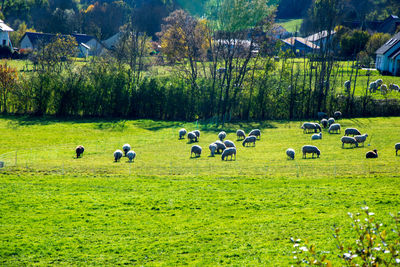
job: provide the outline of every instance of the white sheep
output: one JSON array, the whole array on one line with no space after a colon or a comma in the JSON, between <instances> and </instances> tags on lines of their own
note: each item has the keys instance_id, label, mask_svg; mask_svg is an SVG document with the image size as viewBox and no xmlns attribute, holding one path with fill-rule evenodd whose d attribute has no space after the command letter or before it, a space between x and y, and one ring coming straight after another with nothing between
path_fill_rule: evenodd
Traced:
<instances>
[{"instance_id":1,"label":"white sheep","mask_svg":"<svg viewBox=\"0 0 400 267\"><path fill-rule=\"evenodd\" d=\"M314 154L317 154L317 157L319 157L321 153L319 149L315 146L310 145L306 145L302 147L303 158L306 158L306 154L309 153L313 154L312 155L312 158L314 158Z\"/></svg>"},{"instance_id":2,"label":"white sheep","mask_svg":"<svg viewBox=\"0 0 400 267\"><path fill-rule=\"evenodd\" d=\"M236 161L236 148L234 147L230 147L226 149L223 152L221 157L223 161L226 157L226 161L228 158L228 156L231 156L231 161L234 154L235 158Z\"/></svg>"},{"instance_id":3,"label":"white sheep","mask_svg":"<svg viewBox=\"0 0 400 267\"><path fill-rule=\"evenodd\" d=\"M227 136L226 132L222 131L218 134L218 139L219 137L220 141L223 141L226 137Z\"/></svg>"},{"instance_id":4,"label":"white sheep","mask_svg":"<svg viewBox=\"0 0 400 267\"><path fill-rule=\"evenodd\" d=\"M187 137L190 141L191 142L197 142L198 140L196 134L193 132L189 132L187 135Z\"/></svg>"},{"instance_id":5,"label":"white sheep","mask_svg":"<svg viewBox=\"0 0 400 267\"><path fill-rule=\"evenodd\" d=\"M249 136L256 136L258 140L259 138L260 140L261 133L262 132L258 129L254 129L250 131Z\"/></svg>"},{"instance_id":6,"label":"white sheep","mask_svg":"<svg viewBox=\"0 0 400 267\"><path fill-rule=\"evenodd\" d=\"M400 143L397 143L395 144L396 156L398 155L398 151L400 150Z\"/></svg>"},{"instance_id":7,"label":"white sheep","mask_svg":"<svg viewBox=\"0 0 400 267\"><path fill-rule=\"evenodd\" d=\"M369 89L370 93L375 93L378 88L378 84L376 82L375 80L375 82L371 82L369 85Z\"/></svg>"},{"instance_id":8,"label":"white sheep","mask_svg":"<svg viewBox=\"0 0 400 267\"><path fill-rule=\"evenodd\" d=\"M328 127L328 120L326 119L322 119L320 122L323 127L326 128Z\"/></svg>"},{"instance_id":9,"label":"white sheep","mask_svg":"<svg viewBox=\"0 0 400 267\"><path fill-rule=\"evenodd\" d=\"M349 80L345 81L344 86L346 92L350 92L351 86L351 82L352 81Z\"/></svg>"},{"instance_id":10,"label":"white sheep","mask_svg":"<svg viewBox=\"0 0 400 267\"><path fill-rule=\"evenodd\" d=\"M328 132L329 133L333 132L340 133L341 129L341 128L340 124L336 123L334 124L333 124L329 127Z\"/></svg>"},{"instance_id":11,"label":"white sheep","mask_svg":"<svg viewBox=\"0 0 400 267\"><path fill-rule=\"evenodd\" d=\"M339 111L335 111L334 114L334 116L333 116L335 120L341 119L342 117L342 113Z\"/></svg>"},{"instance_id":12,"label":"white sheep","mask_svg":"<svg viewBox=\"0 0 400 267\"><path fill-rule=\"evenodd\" d=\"M319 129L320 133L322 131L321 127L318 123L306 122L300 127L303 129L303 133L308 133L310 129L316 133Z\"/></svg>"},{"instance_id":13,"label":"white sheep","mask_svg":"<svg viewBox=\"0 0 400 267\"><path fill-rule=\"evenodd\" d=\"M388 88L386 84L382 84L381 87L381 93L382 95L386 95L388 92Z\"/></svg>"},{"instance_id":14,"label":"white sheep","mask_svg":"<svg viewBox=\"0 0 400 267\"><path fill-rule=\"evenodd\" d=\"M213 143L209 145L209 149L211 153L211 155L213 158L217 149L217 145L214 143Z\"/></svg>"},{"instance_id":15,"label":"white sheep","mask_svg":"<svg viewBox=\"0 0 400 267\"><path fill-rule=\"evenodd\" d=\"M219 140L218 140L213 143L217 145L217 153L222 153L226 148L225 144Z\"/></svg>"},{"instance_id":16,"label":"white sheep","mask_svg":"<svg viewBox=\"0 0 400 267\"><path fill-rule=\"evenodd\" d=\"M84 152L84 147L80 145L78 146L77 146L75 151L77 156L78 159Z\"/></svg>"},{"instance_id":17,"label":"white sheep","mask_svg":"<svg viewBox=\"0 0 400 267\"><path fill-rule=\"evenodd\" d=\"M344 144L350 144L350 148L353 144L356 147L358 147L358 143L356 139L353 137L347 136L343 136L341 139L342 144L342 148L344 148Z\"/></svg>"},{"instance_id":18,"label":"white sheep","mask_svg":"<svg viewBox=\"0 0 400 267\"><path fill-rule=\"evenodd\" d=\"M295 150L291 148L290 148L286 150L286 154L290 159L294 160L295 156Z\"/></svg>"},{"instance_id":19,"label":"white sheep","mask_svg":"<svg viewBox=\"0 0 400 267\"><path fill-rule=\"evenodd\" d=\"M238 140L242 140L240 139L244 138L242 139L246 138L245 132L242 130L237 130L236 133Z\"/></svg>"},{"instance_id":20,"label":"white sheep","mask_svg":"<svg viewBox=\"0 0 400 267\"><path fill-rule=\"evenodd\" d=\"M133 150L129 150L131 151L127 152L126 156L129 160L129 162L131 162L135 159L136 155L136 154Z\"/></svg>"},{"instance_id":21,"label":"white sheep","mask_svg":"<svg viewBox=\"0 0 400 267\"><path fill-rule=\"evenodd\" d=\"M250 144L254 144L252 145L255 146L255 143L257 139L255 136L249 136L247 137L246 137L244 141L243 140L242 144L245 148L246 144L248 147Z\"/></svg>"},{"instance_id":22,"label":"white sheep","mask_svg":"<svg viewBox=\"0 0 400 267\"><path fill-rule=\"evenodd\" d=\"M191 158L194 152L195 156L196 157L200 157L201 155L202 149L201 147L197 145L193 145L191 148Z\"/></svg>"},{"instance_id":23,"label":"white sheep","mask_svg":"<svg viewBox=\"0 0 400 267\"><path fill-rule=\"evenodd\" d=\"M381 79L376 80L375 82L378 86L378 87L382 85L383 84L383 80Z\"/></svg>"},{"instance_id":24,"label":"white sheep","mask_svg":"<svg viewBox=\"0 0 400 267\"><path fill-rule=\"evenodd\" d=\"M131 146L128 144L124 144L122 148L124 152L124 156L126 157L127 152L131 150Z\"/></svg>"},{"instance_id":25,"label":"white sheep","mask_svg":"<svg viewBox=\"0 0 400 267\"><path fill-rule=\"evenodd\" d=\"M360 131L358 129L354 128L347 128L345 129L345 133L344 135L346 136L351 135L355 136L356 135L361 135Z\"/></svg>"},{"instance_id":26,"label":"white sheep","mask_svg":"<svg viewBox=\"0 0 400 267\"><path fill-rule=\"evenodd\" d=\"M354 137L358 143L362 143L364 147L364 142L365 142L368 136L368 134L366 133L362 135L355 135Z\"/></svg>"},{"instance_id":27,"label":"white sheep","mask_svg":"<svg viewBox=\"0 0 400 267\"><path fill-rule=\"evenodd\" d=\"M318 140L322 139L322 133L321 132L318 134L313 134L311 137L312 140Z\"/></svg>"},{"instance_id":28,"label":"white sheep","mask_svg":"<svg viewBox=\"0 0 400 267\"><path fill-rule=\"evenodd\" d=\"M199 140L200 135L200 131L198 130L194 130L193 132L196 136Z\"/></svg>"},{"instance_id":29,"label":"white sheep","mask_svg":"<svg viewBox=\"0 0 400 267\"><path fill-rule=\"evenodd\" d=\"M114 159L116 163L117 162L121 159L123 155L122 151L118 149L118 150L115 151L113 155L114 155Z\"/></svg>"},{"instance_id":30,"label":"white sheep","mask_svg":"<svg viewBox=\"0 0 400 267\"><path fill-rule=\"evenodd\" d=\"M233 141L227 140L226 139L223 143L225 144L226 148L232 147L236 147Z\"/></svg>"},{"instance_id":31,"label":"white sheep","mask_svg":"<svg viewBox=\"0 0 400 267\"><path fill-rule=\"evenodd\" d=\"M335 123L335 119L331 117L331 118L328 119L328 126L329 126Z\"/></svg>"},{"instance_id":32,"label":"white sheep","mask_svg":"<svg viewBox=\"0 0 400 267\"><path fill-rule=\"evenodd\" d=\"M179 139L183 139L187 132L186 129L183 128L179 130Z\"/></svg>"},{"instance_id":33,"label":"white sheep","mask_svg":"<svg viewBox=\"0 0 400 267\"><path fill-rule=\"evenodd\" d=\"M400 92L400 86L399 85L390 83L389 86L389 88L390 90Z\"/></svg>"}]
</instances>

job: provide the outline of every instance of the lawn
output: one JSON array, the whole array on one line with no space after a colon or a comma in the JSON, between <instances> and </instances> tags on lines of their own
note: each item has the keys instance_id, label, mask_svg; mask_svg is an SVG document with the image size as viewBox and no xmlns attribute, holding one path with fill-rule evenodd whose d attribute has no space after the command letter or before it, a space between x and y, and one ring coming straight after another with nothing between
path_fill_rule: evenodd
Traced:
<instances>
[{"instance_id":1,"label":"lawn","mask_svg":"<svg viewBox=\"0 0 400 267\"><path fill-rule=\"evenodd\" d=\"M399 184L400 156L395 157L394 144L400 141L400 117L382 118L347 119L339 121L343 128L356 127L363 133L367 132L369 137L364 147L353 149L341 149L340 134L329 135L324 129L322 140L311 141L311 134L304 134L300 128L301 122L272 121L233 123L220 127L198 123L201 133L199 145L204 148L201 158L190 158L190 146L186 139L178 141L178 131L182 126L191 131L196 128L196 123L141 120L112 121L102 120L63 120L20 117L1 117L0 122L0 157L7 165L0 172L0 265L114 265L118 264L151 265L275 265L286 266L293 263L290 237L308 239L323 251L332 251L335 246L331 231L333 224L349 228L348 212L357 212L365 201L383 223L390 224L389 212L400 211ZM217 134L222 128L229 134L227 138L236 142L238 150L237 161L222 161L220 156L209 157L208 145L217 139ZM240 128L248 132L253 128L261 128L262 135L255 147L244 148L236 139L235 131ZM113 152L125 143L130 143L137 156L134 163L130 163L124 158L119 163L113 163ZM322 152L319 159L302 159L300 150L303 144L316 144ZM379 159L365 160L365 151L378 148ZM81 159L74 158L74 148L80 144L86 147ZM295 148L297 155L294 161L286 159L285 150L290 147ZM337 255L331 253L327 255L336 263ZM344 239L348 240L351 234L344 230Z\"/></svg>"},{"instance_id":2,"label":"lawn","mask_svg":"<svg viewBox=\"0 0 400 267\"><path fill-rule=\"evenodd\" d=\"M277 20L277 24L282 26L283 27L289 32L296 33L294 32L299 32L301 25L303 21L303 19L279 19L281 20Z\"/></svg>"}]
</instances>

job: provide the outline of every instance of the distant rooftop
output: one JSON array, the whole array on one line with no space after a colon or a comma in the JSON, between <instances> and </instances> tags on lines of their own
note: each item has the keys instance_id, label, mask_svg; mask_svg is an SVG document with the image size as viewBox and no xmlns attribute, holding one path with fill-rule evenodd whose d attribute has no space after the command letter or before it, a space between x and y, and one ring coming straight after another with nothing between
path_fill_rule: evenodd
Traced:
<instances>
[{"instance_id":1,"label":"distant rooftop","mask_svg":"<svg viewBox=\"0 0 400 267\"><path fill-rule=\"evenodd\" d=\"M13 29L6 24L5 24L3 20L0 20L0 31L6 32L10 32L14 31Z\"/></svg>"}]
</instances>

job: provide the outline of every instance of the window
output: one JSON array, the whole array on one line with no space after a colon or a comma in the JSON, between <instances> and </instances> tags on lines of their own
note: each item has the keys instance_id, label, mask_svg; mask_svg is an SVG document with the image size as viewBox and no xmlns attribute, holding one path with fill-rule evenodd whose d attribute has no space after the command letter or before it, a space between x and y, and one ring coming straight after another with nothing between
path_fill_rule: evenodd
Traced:
<instances>
[{"instance_id":1,"label":"window","mask_svg":"<svg viewBox=\"0 0 400 267\"><path fill-rule=\"evenodd\" d=\"M6 46L6 40L3 40L3 41L2 45L5 46Z\"/></svg>"}]
</instances>

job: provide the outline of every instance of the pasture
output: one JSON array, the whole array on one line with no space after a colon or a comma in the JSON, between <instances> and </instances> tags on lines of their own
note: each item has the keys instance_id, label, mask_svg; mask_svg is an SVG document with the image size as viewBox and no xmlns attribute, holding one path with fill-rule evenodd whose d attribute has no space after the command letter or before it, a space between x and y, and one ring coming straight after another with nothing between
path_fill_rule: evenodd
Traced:
<instances>
[{"instance_id":1,"label":"pasture","mask_svg":"<svg viewBox=\"0 0 400 267\"><path fill-rule=\"evenodd\" d=\"M400 117L382 118L345 119L339 121L343 128L356 127L363 133L370 134L364 147L353 149L341 149L340 134L329 135L324 129L322 140L311 141L311 134L304 134L300 128L301 122L274 121L235 123L226 124L223 128L201 123L173 122L143 120L121 121L93 120L64 120L21 117L1 117L0 122L0 158L7 164L0 172L0 265L114 265L118 264L141 265L275 265L286 266L293 263L291 237L309 240L324 251L331 251L335 246L331 230L334 224L348 228L347 212L357 212L365 202L383 223L390 224L389 212L400 211L399 185L400 171L400 156L395 157L394 144L400 141ZM222 161L220 155L209 157L208 145L217 140L217 133L223 129L228 133L227 139L234 140L238 149L237 161ZM204 149L200 158L190 158L190 146L187 139L178 140L178 130L183 127L188 130L201 129L199 145ZM244 147L236 140L235 131L240 128L248 133L251 128L261 128L262 135L255 147ZM117 163L113 163L113 152L127 142L138 155L133 164L124 159ZM321 157L316 159L301 159L301 147L306 144L316 145L321 151ZM379 159L365 159L365 152L374 148L378 149ZM296 149L296 157L294 161L286 159L285 150L290 147ZM74 150L80 144L86 147L83 157L76 160ZM338 256L327 253L334 263ZM350 238L348 231L344 231L344 238Z\"/></svg>"}]
</instances>

